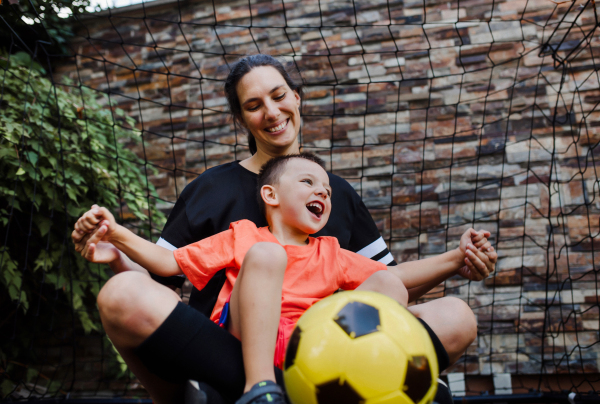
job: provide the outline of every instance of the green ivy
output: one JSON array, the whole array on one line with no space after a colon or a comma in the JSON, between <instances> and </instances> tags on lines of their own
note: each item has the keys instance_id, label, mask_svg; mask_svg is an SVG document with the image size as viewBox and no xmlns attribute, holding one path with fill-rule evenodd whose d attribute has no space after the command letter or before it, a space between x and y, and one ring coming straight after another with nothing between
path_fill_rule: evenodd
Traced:
<instances>
[{"instance_id":1,"label":"green ivy","mask_svg":"<svg viewBox=\"0 0 600 404\"><path fill-rule=\"evenodd\" d=\"M106 267L88 264L74 250L70 235L77 218L95 203L105 206L136 227L141 235L149 236L153 229L161 229L166 217L154 205L156 191L146 178L154 171L127 147L141 141L141 133L136 127L136 122L121 110L110 105L107 98L90 89L64 81L57 85L44 76L41 67L33 65L27 54L8 55L0 53L0 305L3 309L0 315L0 359L1 363L0 386L4 398L12 382L36 378L41 383L36 365L36 339L43 330L54 329L74 318L77 327L87 334L101 329L94 300L100 288L110 275ZM123 373L122 365L117 358L117 373Z\"/></svg>"}]
</instances>

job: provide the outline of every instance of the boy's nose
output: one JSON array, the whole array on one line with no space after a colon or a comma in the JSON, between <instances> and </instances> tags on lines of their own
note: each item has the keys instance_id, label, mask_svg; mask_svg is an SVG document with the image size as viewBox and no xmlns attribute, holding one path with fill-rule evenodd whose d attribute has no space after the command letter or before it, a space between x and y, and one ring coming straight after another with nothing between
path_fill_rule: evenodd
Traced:
<instances>
[{"instance_id":1,"label":"boy's nose","mask_svg":"<svg viewBox=\"0 0 600 404\"><path fill-rule=\"evenodd\" d=\"M323 187L320 187L315 190L315 194L327 198L328 196L327 190Z\"/></svg>"}]
</instances>

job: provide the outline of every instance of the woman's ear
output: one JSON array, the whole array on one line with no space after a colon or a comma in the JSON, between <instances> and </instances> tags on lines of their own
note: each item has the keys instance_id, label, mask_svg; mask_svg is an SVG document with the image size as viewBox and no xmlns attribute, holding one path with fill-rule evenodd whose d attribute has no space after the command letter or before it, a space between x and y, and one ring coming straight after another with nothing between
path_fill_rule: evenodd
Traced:
<instances>
[{"instance_id":1,"label":"woman's ear","mask_svg":"<svg viewBox=\"0 0 600 404\"><path fill-rule=\"evenodd\" d=\"M300 107L301 103L301 98L298 92L299 91L293 90L296 100L298 108Z\"/></svg>"},{"instance_id":2,"label":"woman's ear","mask_svg":"<svg viewBox=\"0 0 600 404\"><path fill-rule=\"evenodd\" d=\"M261 188L260 193L261 197L266 205L275 207L279 205L275 187L271 185L263 185Z\"/></svg>"}]
</instances>

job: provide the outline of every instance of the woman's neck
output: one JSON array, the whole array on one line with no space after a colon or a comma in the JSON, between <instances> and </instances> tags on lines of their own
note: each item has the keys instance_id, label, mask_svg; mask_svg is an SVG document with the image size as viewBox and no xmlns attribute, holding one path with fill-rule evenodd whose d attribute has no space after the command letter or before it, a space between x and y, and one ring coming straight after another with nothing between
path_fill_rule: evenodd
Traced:
<instances>
[{"instance_id":1,"label":"woman's neck","mask_svg":"<svg viewBox=\"0 0 600 404\"><path fill-rule=\"evenodd\" d=\"M262 166L271 159L275 157L282 156L290 154L299 154L299 147L296 141L294 144L289 147L285 149L279 150L276 152L269 152L262 150L260 147L255 154L248 158L240 162L240 165L250 171L258 174Z\"/></svg>"}]
</instances>

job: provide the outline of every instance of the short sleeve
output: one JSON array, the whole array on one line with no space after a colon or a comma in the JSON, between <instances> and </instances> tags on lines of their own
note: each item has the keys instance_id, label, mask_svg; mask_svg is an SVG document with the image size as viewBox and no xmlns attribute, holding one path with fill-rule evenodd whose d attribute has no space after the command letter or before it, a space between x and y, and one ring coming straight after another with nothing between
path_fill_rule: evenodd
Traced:
<instances>
[{"instance_id":1,"label":"short sleeve","mask_svg":"<svg viewBox=\"0 0 600 404\"><path fill-rule=\"evenodd\" d=\"M332 204L332 214L330 220L335 231L321 234L337 237L342 248L359 254L372 260L381 262L386 265L395 265L394 259L380 233L369 211L358 194L350 184L343 178L330 174L330 181L333 187Z\"/></svg>"},{"instance_id":2,"label":"short sleeve","mask_svg":"<svg viewBox=\"0 0 600 404\"><path fill-rule=\"evenodd\" d=\"M355 218L352 225L351 236L349 244L349 250L353 251L360 255L382 263L386 265L397 265L385 242L381 236L377 227L370 213L360 197L356 194L358 201L355 202L356 210Z\"/></svg>"},{"instance_id":3,"label":"short sleeve","mask_svg":"<svg viewBox=\"0 0 600 404\"><path fill-rule=\"evenodd\" d=\"M233 230L227 230L215 235L178 249L174 251L174 256L178 264L184 273L196 288L201 289L205 286L215 273L224 268L233 266L234 262L234 237Z\"/></svg>"},{"instance_id":4,"label":"short sleeve","mask_svg":"<svg viewBox=\"0 0 600 404\"><path fill-rule=\"evenodd\" d=\"M340 288L347 290L354 290L359 286L369 277L374 273L383 270L387 270L386 265L347 250L340 249L338 255L338 260L340 267Z\"/></svg>"}]
</instances>

